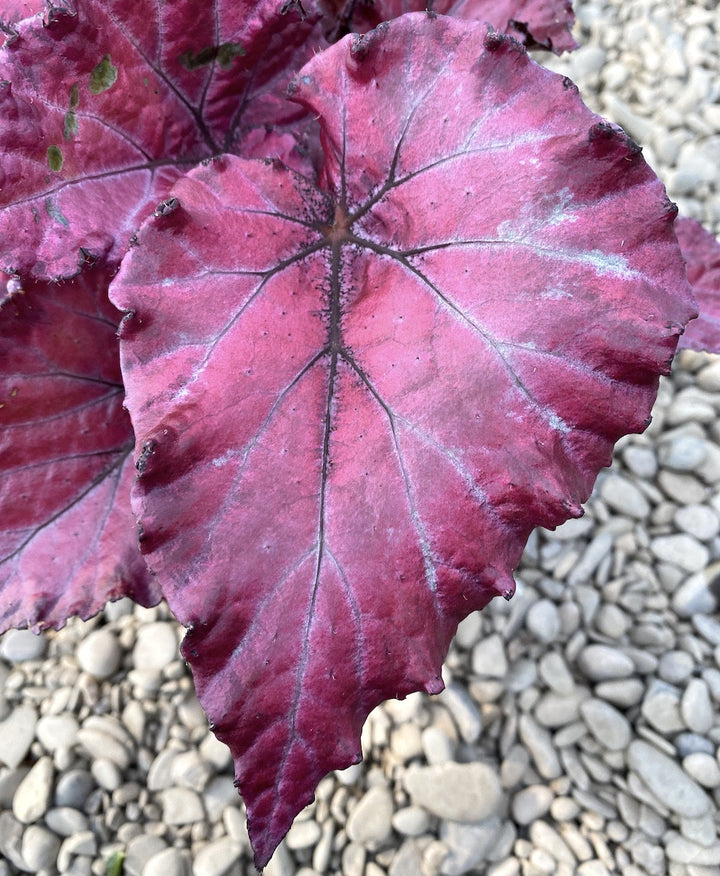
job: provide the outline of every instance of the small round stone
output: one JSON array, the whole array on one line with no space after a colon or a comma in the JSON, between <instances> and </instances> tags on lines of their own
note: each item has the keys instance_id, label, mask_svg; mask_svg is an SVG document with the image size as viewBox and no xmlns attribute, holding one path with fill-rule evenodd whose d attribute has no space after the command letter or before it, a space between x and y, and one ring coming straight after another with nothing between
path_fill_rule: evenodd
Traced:
<instances>
[{"instance_id":1,"label":"small round stone","mask_svg":"<svg viewBox=\"0 0 720 876\"><path fill-rule=\"evenodd\" d=\"M11 663L18 663L26 661L39 659L45 654L47 643L44 634L37 635L29 630L10 630L1 637L0 648L0 657Z\"/></svg>"},{"instance_id":2,"label":"small round stone","mask_svg":"<svg viewBox=\"0 0 720 876\"><path fill-rule=\"evenodd\" d=\"M80 644L77 650L77 658L81 668L94 677L100 679L106 679L113 675L119 668L122 657L122 652L116 636L112 631L106 628L99 628L91 632Z\"/></svg>"},{"instance_id":3,"label":"small round stone","mask_svg":"<svg viewBox=\"0 0 720 876\"><path fill-rule=\"evenodd\" d=\"M527 825L546 814L552 804L554 795L551 789L546 785L537 784L526 787L514 795L511 809L513 818L516 823L522 825Z\"/></svg>"}]
</instances>

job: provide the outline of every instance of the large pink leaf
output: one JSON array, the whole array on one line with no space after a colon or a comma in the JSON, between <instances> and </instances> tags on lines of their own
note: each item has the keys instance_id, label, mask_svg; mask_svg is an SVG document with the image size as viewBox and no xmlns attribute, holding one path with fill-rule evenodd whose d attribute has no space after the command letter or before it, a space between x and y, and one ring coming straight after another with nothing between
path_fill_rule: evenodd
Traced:
<instances>
[{"instance_id":1,"label":"large pink leaf","mask_svg":"<svg viewBox=\"0 0 720 876\"><path fill-rule=\"evenodd\" d=\"M130 509L130 489L135 475L132 456L133 434L128 415L124 410L116 332L119 315L107 299L108 276L104 272L85 273L64 285L34 284L19 292L18 281L10 280L11 291L0 305L0 520L0 632L13 627L61 627L71 614L87 618L97 613L107 601L128 595L145 605L156 604L161 595L138 550L136 527Z\"/></svg>"},{"instance_id":2,"label":"large pink leaf","mask_svg":"<svg viewBox=\"0 0 720 876\"><path fill-rule=\"evenodd\" d=\"M681 249L687 263L687 275L697 299L700 311L699 317L690 323L680 341L679 347L720 353L720 242L696 220L682 216L675 223L675 229Z\"/></svg>"},{"instance_id":3,"label":"large pink leaf","mask_svg":"<svg viewBox=\"0 0 720 876\"><path fill-rule=\"evenodd\" d=\"M279 165L225 158L194 171L175 186L173 210L146 223L110 291L117 306L130 312L120 335L129 406L141 447L136 505L148 558L177 617L190 628L184 645L200 698L221 738L232 748L258 866L263 864L324 773L360 759L359 731L368 712L384 698L441 689L441 664L457 621L498 594L513 594L512 572L533 526L555 526L580 509L619 435L646 426L661 371L667 371L682 325L694 312L672 223L675 211L632 140L585 109L571 83L532 63L518 44L479 25L412 13L364 37L346 38L307 64L294 84L295 97L321 119L326 160L319 189Z\"/></svg>"},{"instance_id":4,"label":"large pink leaf","mask_svg":"<svg viewBox=\"0 0 720 876\"><path fill-rule=\"evenodd\" d=\"M132 233L183 172L201 159L222 151L241 150L248 136L253 155L277 154L277 137L272 134L304 116L304 111L286 100L286 83L318 45L312 16L302 22L296 9L281 15L276 0L217 0L200 3L155 3L150 0L77 0L77 15L55 10L46 26L39 17L18 26L18 36L0 52L0 149L4 153L0 179L0 267L40 278L73 275L82 261L82 251L119 260ZM270 125L270 142L263 136Z\"/></svg>"},{"instance_id":5,"label":"large pink leaf","mask_svg":"<svg viewBox=\"0 0 720 876\"><path fill-rule=\"evenodd\" d=\"M23 19L36 14L46 8L45 0L0 0L0 21L4 24L11 24L16 23Z\"/></svg>"},{"instance_id":6,"label":"large pink leaf","mask_svg":"<svg viewBox=\"0 0 720 876\"><path fill-rule=\"evenodd\" d=\"M344 34L352 31L364 33L383 21L395 18L404 13L431 8L434 12L488 24L498 31L513 36L529 48L541 48L551 50L558 54L578 47L571 34L574 18L571 0L433 0L353 0L319 0L330 14L332 24L330 30Z\"/></svg>"}]
</instances>

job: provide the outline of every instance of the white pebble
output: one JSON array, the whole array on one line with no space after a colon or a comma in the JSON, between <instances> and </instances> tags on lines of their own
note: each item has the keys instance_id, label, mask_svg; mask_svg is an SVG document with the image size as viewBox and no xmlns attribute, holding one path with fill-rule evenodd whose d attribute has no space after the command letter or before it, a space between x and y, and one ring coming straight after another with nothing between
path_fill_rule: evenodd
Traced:
<instances>
[{"instance_id":1,"label":"white pebble","mask_svg":"<svg viewBox=\"0 0 720 876\"><path fill-rule=\"evenodd\" d=\"M352 809L348 817L346 827L347 833L351 840L368 847L374 847L380 844L390 835L392 830L393 801L391 791L385 785L379 785L370 788Z\"/></svg>"},{"instance_id":2,"label":"white pebble","mask_svg":"<svg viewBox=\"0 0 720 876\"><path fill-rule=\"evenodd\" d=\"M12 810L15 818L22 823L29 824L41 818L46 811L50 802L53 787L54 771L52 759L48 756L43 756L36 761L15 791L12 802Z\"/></svg>"},{"instance_id":3,"label":"white pebble","mask_svg":"<svg viewBox=\"0 0 720 876\"><path fill-rule=\"evenodd\" d=\"M83 670L98 679L107 679L117 671L120 665L122 657L122 652L116 636L112 631L106 628L101 628L92 631L86 638L82 640L77 650L78 663Z\"/></svg>"},{"instance_id":4,"label":"white pebble","mask_svg":"<svg viewBox=\"0 0 720 876\"><path fill-rule=\"evenodd\" d=\"M0 645L0 657L11 663L18 663L30 660L36 660L42 657L45 653L47 642L44 634L37 635L29 630L10 630L2 635Z\"/></svg>"},{"instance_id":5,"label":"white pebble","mask_svg":"<svg viewBox=\"0 0 720 876\"><path fill-rule=\"evenodd\" d=\"M650 545L651 551L659 560L673 564L688 572L698 572L707 566L710 556L708 549L695 538L687 534L675 534L664 536L659 536L652 539Z\"/></svg>"},{"instance_id":6,"label":"white pebble","mask_svg":"<svg viewBox=\"0 0 720 876\"><path fill-rule=\"evenodd\" d=\"M591 734L596 738L598 742L610 751L624 750L629 743L632 735L632 728L627 718L610 704L600 699L592 698L584 701L580 707L580 712Z\"/></svg>"},{"instance_id":7,"label":"white pebble","mask_svg":"<svg viewBox=\"0 0 720 876\"><path fill-rule=\"evenodd\" d=\"M629 677L634 673L634 664L630 657L618 650L609 646L599 644L586 646L578 656L577 663L578 667L587 678L593 681L601 681Z\"/></svg>"},{"instance_id":8,"label":"white pebble","mask_svg":"<svg viewBox=\"0 0 720 876\"><path fill-rule=\"evenodd\" d=\"M403 783L414 804L441 818L454 821L475 822L485 820L499 808L502 796L499 780L494 769L486 764L476 762L464 764L450 763L426 767L412 767L403 774Z\"/></svg>"},{"instance_id":9,"label":"white pebble","mask_svg":"<svg viewBox=\"0 0 720 876\"><path fill-rule=\"evenodd\" d=\"M649 516L650 506L644 495L635 485L625 478L619 475L611 474L606 477L602 483L599 492L604 501L612 508L621 514L642 520Z\"/></svg>"},{"instance_id":10,"label":"white pebble","mask_svg":"<svg viewBox=\"0 0 720 876\"><path fill-rule=\"evenodd\" d=\"M534 784L519 791L514 795L511 809L513 818L517 824L527 825L546 814L552 804L554 795L550 787L546 785Z\"/></svg>"},{"instance_id":11,"label":"white pebble","mask_svg":"<svg viewBox=\"0 0 720 876\"><path fill-rule=\"evenodd\" d=\"M710 808L711 804L709 798L699 785L685 773L677 762L642 740L634 739L628 749L628 765L642 780L656 797L671 810L682 816L695 817L704 815Z\"/></svg>"},{"instance_id":12,"label":"white pebble","mask_svg":"<svg viewBox=\"0 0 720 876\"><path fill-rule=\"evenodd\" d=\"M715 724L712 703L708 687L702 679L692 678L688 683L681 700L680 709L683 720L690 731L704 736Z\"/></svg>"}]
</instances>

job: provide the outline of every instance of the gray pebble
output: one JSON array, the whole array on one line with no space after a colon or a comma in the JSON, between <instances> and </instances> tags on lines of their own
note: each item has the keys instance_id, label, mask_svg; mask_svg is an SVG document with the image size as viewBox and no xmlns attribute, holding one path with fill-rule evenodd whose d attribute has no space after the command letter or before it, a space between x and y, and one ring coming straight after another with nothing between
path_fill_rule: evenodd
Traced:
<instances>
[{"instance_id":1,"label":"gray pebble","mask_svg":"<svg viewBox=\"0 0 720 876\"><path fill-rule=\"evenodd\" d=\"M527 714L522 714L518 722L518 731L522 741L529 751L539 774L544 778L549 780L559 777L562 771L550 734Z\"/></svg>"},{"instance_id":2,"label":"gray pebble","mask_svg":"<svg viewBox=\"0 0 720 876\"><path fill-rule=\"evenodd\" d=\"M472 649L472 670L477 676L493 678L503 678L507 671L508 666L502 638L497 633L480 640Z\"/></svg>"},{"instance_id":3,"label":"gray pebble","mask_svg":"<svg viewBox=\"0 0 720 876\"><path fill-rule=\"evenodd\" d=\"M347 821L346 830L351 840L371 848L382 843L391 833L392 829L393 801L391 791L385 785L378 785L370 788L357 803L350 812Z\"/></svg>"},{"instance_id":4,"label":"gray pebble","mask_svg":"<svg viewBox=\"0 0 720 876\"><path fill-rule=\"evenodd\" d=\"M558 611L555 603L548 599L539 599L531 605L526 615L526 627L536 640L545 644L550 644L558 638L561 626Z\"/></svg>"},{"instance_id":5,"label":"gray pebble","mask_svg":"<svg viewBox=\"0 0 720 876\"><path fill-rule=\"evenodd\" d=\"M37 635L29 630L10 630L2 635L0 643L0 657L11 663L18 663L42 658L46 650L47 642L44 634Z\"/></svg>"},{"instance_id":6,"label":"gray pebble","mask_svg":"<svg viewBox=\"0 0 720 876\"><path fill-rule=\"evenodd\" d=\"M123 872L131 876L143 876L144 868L151 859L162 852L167 848L167 844L161 837L145 833L141 833L128 841L126 849L126 854L123 864Z\"/></svg>"},{"instance_id":7,"label":"gray pebble","mask_svg":"<svg viewBox=\"0 0 720 876\"><path fill-rule=\"evenodd\" d=\"M593 681L605 681L613 679L624 678L631 676L635 668L633 661L626 654L612 647L598 644L585 647L578 656L577 663L578 667L585 677Z\"/></svg>"},{"instance_id":8,"label":"gray pebble","mask_svg":"<svg viewBox=\"0 0 720 876\"><path fill-rule=\"evenodd\" d=\"M482 730L482 719L477 707L464 686L451 682L438 696L438 700L447 707L453 718L462 739L466 742L471 744L477 741Z\"/></svg>"},{"instance_id":9,"label":"gray pebble","mask_svg":"<svg viewBox=\"0 0 720 876\"><path fill-rule=\"evenodd\" d=\"M708 847L702 846L677 834L667 838L665 845L666 852L669 859L674 862L702 867L717 867L720 863L720 840Z\"/></svg>"},{"instance_id":10,"label":"gray pebble","mask_svg":"<svg viewBox=\"0 0 720 876\"><path fill-rule=\"evenodd\" d=\"M675 745L679 756L683 758L691 754L698 753L704 753L713 755L715 751L715 747L711 741L705 737L692 733L679 733L675 738Z\"/></svg>"},{"instance_id":11,"label":"gray pebble","mask_svg":"<svg viewBox=\"0 0 720 876\"><path fill-rule=\"evenodd\" d=\"M653 680L647 689L641 708L642 715L651 726L660 733L666 736L681 732L686 729L680 713L680 691L673 686L658 680Z\"/></svg>"},{"instance_id":12,"label":"gray pebble","mask_svg":"<svg viewBox=\"0 0 720 876\"><path fill-rule=\"evenodd\" d=\"M89 829L89 824L87 816L83 813L74 808L65 806L48 809L44 817L45 823L50 827L53 832L62 837L66 837Z\"/></svg>"},{"instance_id":13,"label":"gray pebble","mask_svg":"<svg viewBox=\"0 0 720 876\"><path fill-rule=\"evenodd\" d=\"M52 759L46 755L36 761L18 787L13 797L12 808L15 818L22 823L29 824L41 818L47 810L53 789L54 769Z\"/></svg>"},{"instance_id":14,"label":"gray pebble","mask_svg":"<svg viewBox=\"0 0 720 876\"><path fill-rule=\"evenodd\" d=\"M175 624L163 622L156 622L140 627L133 653L133 660L135 665L142 668L146 671L161 671L174 661L179 659L178 642Z\"/></svg>"},{"instance_id":15,"label":"gray pebble","mask_svg":"<svg viewBox=\"0 0 720 876\"><path fill-rule=\"evenodd\" d=\"M440 840L446 845L448 852L441 865L440 872L444 876L461 876L481 864L496 841L500 825L500 818L494 817L478 824L463 824L452 821L443 821L440 826Z\"/></svg>"},{"instance_id":16,"label":"gray pebble","mask_svg":"<svg viewBox=\"0 0 720 876\"><path fill-rule=\"evenodd\" d=\"M427 832L430 825L430 819L428 814L422 807L416 806L407 806L395 812L392 818L392 826L399 833L405 836L419 836Z\"/></svg>"},{"instance_id":17,"label":"gray pebble","mask_svg":"<svg viewBox=\"0 0 720 876\"><path fill-rule=\"evenodd\" d=\"M91 773L97 784L106 791L113 791L120 787L122 783L122 775L117 765L112 761L107 758L96 758L91 765Z\"/></svg>"},{"instance_id":18,"label":"gray pebble","mask_svg":"<svg viewBox=\"0 0 720 876\"><path fill-rule=\"evenodd\" d=\"M664 562L671 563L688 572L698 572L707 566L710 556L708 548L692 536L687 534L676 534L665 536L659 536L651 539L650 548L655 557Z\"/></svg>"},{"instance_id":19,"label":"gray pebble","mask_svg":"<svg viewBox=\"0 0 720 876\"><path fill-rule=\"evenodd\" d=\"M663 680L674 685L680 685L687 681L693 671L695 664L692 658L688 652L680 650L673 650L661 655L658 666L657 675Z\"/></svg>"},{"instance_id":20,"label":"gray pebble","mask_svg":"<svg viewBox=\"0 0 720 876\"><path fill-rule=\"evenodd\" d=\"M119 668L122 658L122 652L116 636L111 630L104 627L92 631L80 644L77 650L77 658L81 668L94 677L100 679L106 679L113 675Z\"/></svg>"},{"instance_id":21,"label":"gray pebble","mask_svg":"<svg viewBox=\"0 0 720 876\"><path fill-rule=\"evenodd\" d=\"M604 479L600 488L600 494L604 501L613 509L621 514L640 520L647 518L650 512L650 505L641 491L630 481L618 474L611 474Z\"/></svg>"},{"instance_id":22,"label":"gray pebble","mask_svg":"<svg viewBox=\"0 0 720 876\"><path fill-rule=\"evenodd\" d=\"M668 497L677 503L686 505L702 503L705 498L705 487L697 478L691 475L677 473L669 470L663 470L658 473L657 480L659 485Z\"/></svg>"},{"instance_id":23,"label":"gray pebble","mask_svg":"<svg viewBox=\"0 0 720 876\"><path fill-rule=\"evenodd\" d=\"M658 466L654 450L650 447L639 446L635 445L630 445L623 450L622 455L624 461L628 468L637 476L642 479L649 480L653 479L657 472Z\"/></svg>"},{"instance_id":24,"label":"gray pebble","mask_svg":"<svg viewBox=\"0 0 720 876\"><path fill-rule=\"evenodd\" d=\"M453 741L448 736L441 728L435 726L431 726L422 731L421 741L424 754L429 765L436 765L445 763L454 760L455 748Z\"/></svg>"},{"instance_id":25,"label":"gray pebble","mask_svg":"<svg viewBox=\"0 0 720 876\"><path fill-rule=\"evenodd\" d=\"M556 651L547 651L540 659L538 666L538 671L541 678L552 690L561 695L569 695L573 693L575 685L573 678L562 655Z\"/></svg>"},{"instance_id":26,"label":"gray pebble","mask_svg":"<svg viewBox=\"0 0 720 876\"><path fill-rule=\"evenodd\" d=\"M697 614L710 614L716 611L718 606L715 594L710 586L720 574L720 564L714 563L704 569L688 577L674 593L672 599L672 608L681 618L687 618Z\"/></svg>"},{"instance_id":27,"label":"gray pebble","mask_svg":"<svg viewBox=\"0 0 720 876\"><path fill-rule=\"evenodd\" d=\"M699 614L692 617L692 623L695 630L708 642L713 646L720 646L720 623L715 618L705 615Z\"/></svg>"},{"instance_id":28,"label":"gray pebble","mask_svg":"<svg viewBox=\"0 0 720 876\"><path fill-rule=\"evenodd\" d=\"M403 774L403 784L414 805L421 806L434 815L447 820L469 822L483 821L496 812L502 801L502 792L495 770L486 764L476 762L463 764L449 763L426 767L411 767Z\"/></svg>"},{"instance_id":29,"label":"gray pebble","mask_svg":"<svg viewBox=\"0 0 720 876\"><path fill-rule=\"evenodd\" d=\"M60 748L71 748L76 741L79 725L73 714L64 713L59 715L49 715L41 717L38 721L35 730L36 736L47 752L53 753Z\"/></svg>"},{"instance_id":30,"label":"gray pebble","mask_svg":"<svg viewBox=\"0 0 720 876\"><path fill-rule=\"evenodd\" d=\"M192 876L223 876L228 873L240 858L243 850L241 845L228 837L223 837L204 846L195 854L193 865ZM157 876L162 876L159 870Z\"/></svg>"},{"instance_id":31,"label":"gray pebble","mask_svg":"<svg viewBox=\"0 0 720 876\"><path fill-rule=\"evenodd\" d=\"M711 808L710 800L700 786L684 772L677 762L661 752L653 746L641 740L635 739L628 748L628 765L642 780L654 795L673 811L680 815L688 817L696 817L704 815Z\"/></svg>"},{"instance_id":32,"label":"gray pebble","mask_svg":"<svg viewBox=\"0 0 720 876\"><path fill-rule=\"evenodd\" d=\"M687 774L702 786L706 788L713 789L720 787L720 766L716 758L709 753L705 752L696 752L688 755L683 759L682 764L683 768Z\"/></svg>"},{"instance_id":33,"label":"gray pebble","mask_svg":"<svg viewBox=\"0 0 720 876\"><path fill-rule=\"evenodd\" d=\"M17 768L24 759L34 739L38 716L34 707L27 705L19 705L11 711L7 718L0 723L0 739L2 743L0 747L0 761L12 769Z\"/></svg>"},{"instance_id":34,"label":"gray pebble","mask_svg":"<svg viewBox=\"0 0 720 876\"><path fill-rule=\"evenodd\" d=\"M169 825L180 825L189 824L203 820L205 815L201 799L198 794L188 788L178 787L172 787L161 792L159 796L162 804L164 822Z\"/></svg>"},{"instance_id":35,"label":"gray pebble","mask_svg":"<svg viewBox=\"0 0 720 876\"><path fill-rule=\"evenodd\" d=\"M77 734L77 741L88 753L92 758L97 759L101 758L111 760L121 771L128 768L131 758L128 748L114 736L102 730L82 726Z\"/></svg>"},{"instance_id":36,"label":"gray pebble","mask_svg":"<svg viewBox=\"0 0 720 876\"><path fill-rule=\"evenodd\" d=\"M59 776L55 793L55 802L58 807L71 807L77 809L82 809L88 796L94 787L95 783L90 773L83 769L72 769Z\"/></svg>"},{"instance_id":37,"label":"gray pebble","mask_svg":"<svg viewBox=\"0 0 720 876\"><path fill-rule=\"evenodd\" d=\"M548 811L553 801L554 795L550 787L546 785L535 784L518 791L513 797L511 809L513 819L517 824L527 825L544 816Z\"/></svg>"},{"instance_id":38,"label":"gray pebble","mask_svg":"<svg viewBox=\"0 0 720 876\"><path fill-rule=\"evenodd\" d=\"M613 543L613 536L607 532L602 532L595 536L587 547L580 560L575 566L568 577L568 584L577 585L589 580L604 558L610 553Z\"/></svg>"},{"instance_id":39,"label":"gray pebble","mask_svg":"<svg viewBox=\"0 0 720 876\"><path fill-rule=\"evenodd\" d=\"M584 701L580 706L580 712L590 732L602 746L611 751L624 750L629 743L632 735L632 728L627 718L614 707L601 699L592 698Z\"/></svg>"},{"instance_id":40,"label":"gray pebble","mask_svg":"<svg viewBox=\"0 0 720 876\"><path fill-rule=\"evenodd\" d=\"M60 839L51 831L42 826L31 824L24 832L22 840L21 854L24 861L31 870L36 873L43 870L52 870L55 866L61 843Z\"/></svg>"},{"instance_id":41,"label":"gray pebble","mask_svg":"<svg viewBox=\"0 0 720 876\"><path fill-rule=\"evenodd\" d=\"M707 453L705 440L691 435L680 435L668 441L660 444L659 451L660 464L678 471L692 471L703 463Z\"/></svg>"},{"instance_id":42,"label":"gray pebble","mask_svg":"<svg viewBox=\"0 0 720 876\"><path fill-rule=\"evenodd\" d=\"M617 640L621 639L627 631L630 624L630 620L620 607L611 603L604 603L598 610L595 620L595 624L598 631L609 638Z\"/></svg>"},{"instance_id":43,"label":"gray pebble","mask_svg":"<svg viewBox=\"0 0 720 876\"><path fill-rule=\"evenodd\" d=\"M702 541L711 541L720 531L720 520L715 512L710 508L704 505L692 504L679 508L673 518L678 528Z\"/></svg>"},{"instance_id":44,"label":"gray pebble","mask_svg":"<svg viewBox=\"0 0 720 876\"><path fill-rule=\"evenodd\" d=\"M583 691L578 690L568 696L561 696L553 692L546 693L538 701L534 710L534 715L539 724L548 728L562 727L575 721L579 718L579 708L582 701L587 692L584 688Z\"/></svg>"},{"instance_id":45,"label":"gray pebble","mask_svg":"<svg viewBox=\"0 0 720 876\"><path fill-rule=\"evenodd\" d=\"M686 726L690 731L704 736L713 726L715 722L710 694L704 680L697 678L691 678L682 696L680 707L681 714Z\"/></svg>"}]
</instances>

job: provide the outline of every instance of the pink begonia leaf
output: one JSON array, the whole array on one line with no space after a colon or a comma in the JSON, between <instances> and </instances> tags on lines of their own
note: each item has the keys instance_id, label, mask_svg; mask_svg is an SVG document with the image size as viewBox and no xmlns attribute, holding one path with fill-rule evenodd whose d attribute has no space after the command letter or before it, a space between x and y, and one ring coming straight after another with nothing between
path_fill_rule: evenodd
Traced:
<instances>
[{"instance_id":1,"label":"pink begonia leaf","mask_svg":"<svg viewBox=\"0 0 720 876\"><path fill-rule=\"evenodd\" d=\"M134 479L132 426L123 406L123 390L116 333L119 315L107 299L108 275L103 272L85 272L62 285L28 284L23 292L13 278L0 307L0 519L0 632L12 627L59 628L71 614L87 618L100 611L108 600L129 596L147 607L162 598L157 584L147 570L137 543L137 528L130 509L130 489Z\"/></svg>"},{"instance_id":2,"label":"pink begonia leaf","mask_svg":"<svg viewBox=\"0 0 720 876\"><path fill-rule=\"evenodd\" d=\"M180 175L200 160L220 152L242 151L244 138L253 136L257 155L257 130L284 130L307 114L285 98L289 79L323 42L314 17L303 19L294 7L281 15L277 0L217 0L200 3L158 3L142 0L77 0L77 15L57 10L45 25L40 17L19 24L15 38L0 51L0 147L5 155L0 175L0 267L11 272L45 279L76 274L84 253L119 261L132 234Z\"/></svg>"},{"instance_id":3,"label":"pink begonia leaf","mask_svg":"<svg viewBox=\"0 0 720 876\"><path fill-rule=\"evenodd\" d=\"M370 0L364 3L359 0L319 0L330 15L336 32L344 34L351 31L364 33L383 21L393 19L407 12L422 11L428 6L433 12L488 24L499 32L511 35L530 48L540 48L553 51L557 54L577 48L577 44L571 34L574 18L571 0L429 0Z\"/></svg>"},{"instance_id":4,"label":"pink begonia leaf","mask_svg":"<svg viewBox=\"0 0 720 876\"><path fill-rule=\"evenodd\" d=\"M258 866L264 864L324 773L360 760L360 730L369 710L388 697L442 689L441 665L458 620L499 594L512 595L514 570L530 530L577 516L618 437L646 426L660 377L668 368L682 325L695 313L672 223L675 211L632 140L584 108L572 83L534 64L518 44L477 24L411 13L363 37L347 37L308 63L294 83L294 96L320 118L326 159L319 188L277 164L225 158L195 170L174 187L173 211L146 222L110 290L116 305L129 312L120 333L128 403L141 450L135 500L144 550L174 613L189 629L184 645L202 705L234 755Z\"/></svg>"},{"instance_id":5,"label":"pink begonia leaf","mask_svg":"<svg viewBox=\"0 0 720 876\"><path fill-rule=\"evenodd\" d=\"M686 264L687 276L695 294L700 312L699 317L691 322L680 340L679 347L720 353L720 242L696 220L682 216L675 221L675 229Z\"/></svg>"},{"instance_id":6,"label":"pink begonia leaf","mask_svg":"<svg viewBox=\"0 0 720 876\"><path fill-rule=\"evenodd\" d=\"M36 14L44 10L46 6L45 0L0 0L0 21L6 24L16 23L26 18Z\"/></svg>"}]
</instances>

